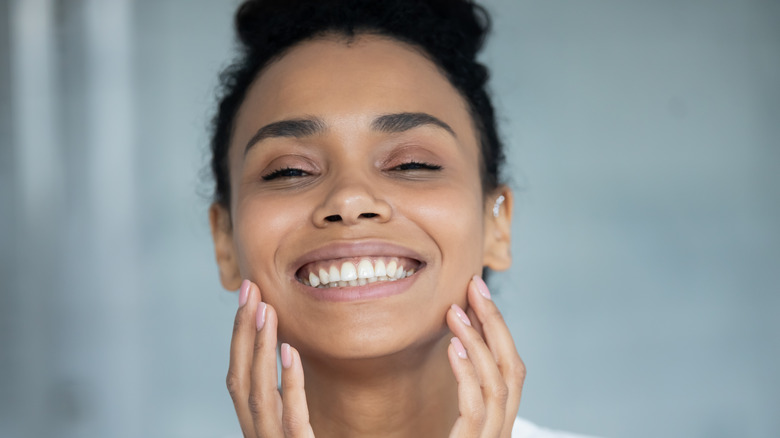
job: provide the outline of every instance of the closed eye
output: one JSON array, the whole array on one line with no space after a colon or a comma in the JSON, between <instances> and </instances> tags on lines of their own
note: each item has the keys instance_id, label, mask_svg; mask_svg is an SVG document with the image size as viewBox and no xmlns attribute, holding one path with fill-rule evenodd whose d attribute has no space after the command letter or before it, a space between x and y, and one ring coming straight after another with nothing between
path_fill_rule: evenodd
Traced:
<instances>
[{"instance_id":1,"label":"closed eye","mask_svg":"<svg viewBox=\"0 0 780 438\"><path fill-rule=\"evenodd\" d=\"M392 169L393 170L407 171L410 170L431 170L436 171L442 169L442 166L428 163L413 161L409 161L411 162L404 163L397 166Z\"/></svg>"},{"instance_id":2,"label":"closed eye","mask_svg":"<svg viewBox=\"0 0 780 438\"><path fill-rule=\"evenodd\" d=\"M290 178L307 176L310 174L302 169L290 167L285 167L273 171L267 174L262 176L262 180L269 181L281 178Z\"/></svg>"}]
</instances>

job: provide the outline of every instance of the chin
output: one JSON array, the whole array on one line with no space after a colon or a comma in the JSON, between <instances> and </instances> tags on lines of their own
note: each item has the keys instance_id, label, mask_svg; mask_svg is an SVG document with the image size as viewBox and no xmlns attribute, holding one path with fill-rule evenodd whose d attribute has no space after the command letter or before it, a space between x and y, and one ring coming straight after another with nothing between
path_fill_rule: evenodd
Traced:
<instances>
[{"instance_id":1,"label":"chin","mask_svg":"<svg viewBox=\"0 0 780 438\"><path fill-rule=\"evenodd\" d=\"M330 360L364 360L385 358L410 352L415 352L421 348L428 348L444 337L449 333L444 318L445 311L413 312L406 311L401 313L391 309L380 312L365 309L361 312L344 315L339 312L319 318L315 328L307 324L295 324L288 333L286 326L280 326L280 339L293 345L299 350L304 358ZM399 318L399 314L409 314L410 318Z\"/></svg>"}]
</instances>

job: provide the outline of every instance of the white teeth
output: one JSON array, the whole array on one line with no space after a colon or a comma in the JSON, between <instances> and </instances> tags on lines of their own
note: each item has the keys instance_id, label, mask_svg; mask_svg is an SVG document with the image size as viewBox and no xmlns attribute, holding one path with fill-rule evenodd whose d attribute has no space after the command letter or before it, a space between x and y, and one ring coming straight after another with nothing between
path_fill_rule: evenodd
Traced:
<instances>
[{"instance_id":1,"label":"white teeth","mask_svg":"<svg viewBox=\"0 0 780 438\"><path fill-rule=\"evenodd\" d=\"M387 276L386 270L386 267L383 261L381 260L377 260L374 267L374 276L377 277Z\"/></svg>"},{"instance_id":2,"label":"white teeth","mask_svg":"<svg viewBox=\"0 0 780 438\"><path fill-rule=\"evenodd\" d=\"M403 265L399 264L397 259L393 258L387 263L382 260L376 260L373 264L370 258L363 258L356 264L350 261L343 262L340 269L333 264L328 268L320 268L318 272L310 272L307 278L301 278L300 281L307 286L324 288L335 287L360 286L376 282L393 281L405 278L414 274L416 271L413 267L406 271Z\"/></svg>"},{"instance_id":3,"label":"white teeth","mask_svg":"<svg viewBox=\"0 0 780 438\"><path fill-rule=\"evenodd\" d=\"M395 260L392 260L387 264L386 269L386 273L387 277L392 278L394 277L397 269L397 264Z\"/></svg>"},{"instance_id":4,"label":"white teeth","mask_svg":"<svg viewBox=\"0 0 780 438\"><path fill-rule=\"evenodd\" d=\"M359 263L357 269L357 277L361 279L367 279L375 276L374 268L370 260L366 259L362 259Z\"/></svg>"},{"instance_id":5,"label":"white teeth","mask_svg":"<svg viewBox=\"0 0 780 438\"><path fill-rule=\"evenodd\" d=\"M330 281L329 274L324 269L320 269L319 272L319 278L322 284L328 284Z\"/></svg>"},{"instance_id":6,"label":"white teeth","mask_svg":"<svg viewBox=\"0 0 780 438\"><path fill-rule=\"evenodd\" d=\"M320 282L320 278L313 272L311 272L309 276L309 282L312 287L316 287L319 286Z\"/></svg>"},{"instance_id":7,"label":"white teeth","mask_svg":"<svg viewBox=\"0 0 780 438\"><path fill-rule=\"evenodd\" d=\"M350 262L344 262L341 267L340 278L341 281L351 281L357 279L357 271L354 264Z\"/></svg>"},{"instance_id":8,"label":"white teeth","mask_svg":"<svg viewBox=\"0 0 780 438\"><path fill-rule=\"evenodd\" d=\"M330 282L337 282L341 280L340 273L338 268L334 266L331 266L328 273L330 278L329 277Z\"/></svg>"}]
</instances>

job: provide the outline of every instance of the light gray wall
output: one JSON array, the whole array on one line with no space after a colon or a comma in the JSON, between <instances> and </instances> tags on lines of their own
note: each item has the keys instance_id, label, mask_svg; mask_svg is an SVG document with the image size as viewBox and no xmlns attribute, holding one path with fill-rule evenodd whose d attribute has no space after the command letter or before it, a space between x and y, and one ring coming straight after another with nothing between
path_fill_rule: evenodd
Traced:
<instances>
[{"instance_id":1,"label":"light gray wall","mask_svg":"<svg viewBox=\"0 0 780 438\"><path fill-rule=\"evenodd\" d=\"M515 225L516 268L502 281L517 343L529 367L523 412L545 424L613 436L780 437L780 379L777 373L780 351L780 59L780 3L748 1L547 1L492 3L498 31L486 59L495 67L495 89L507 120L504 126L518 183L522 188Z\"/></svg>"},{"instance_id":2,"label":"light gray wall","mask_svg":"<svg viewBox=\"0 0 780 438\"><path fill-rule=\"evenodd\" d=\"M495 288L529 372L520 414L543 425L609 437L777 437L780 433L780 379L776 370L780 354L780 30L780 3L773 1L494 0L487 2L496 22L484 59L493 69L493 88L510 157L509 175L516 189L513 270L495 277ZM224 380L235 296L221 291L212 259L201 170L206 166L207 132L217 72L231 59L231 15L237 1L17 0L0 3L0 290L0 437L160 436L217 437L238 432Z\"/></svg>"}]
</instances>

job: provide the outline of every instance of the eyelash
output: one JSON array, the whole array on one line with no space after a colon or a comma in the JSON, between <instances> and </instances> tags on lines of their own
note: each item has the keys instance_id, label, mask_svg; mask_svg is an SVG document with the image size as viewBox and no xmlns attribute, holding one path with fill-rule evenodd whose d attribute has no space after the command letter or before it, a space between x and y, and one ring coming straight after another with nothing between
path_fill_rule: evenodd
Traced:
<instances>
[{"instance_id":1,"label":"eyelash","mask_svg":"<svg viewBox=\"0 0 780 438\"><path fill-rule=\"evenodd\" d=\"M390 170L398 170L402 171L413 170L428 170L437 171L442 169L442 166L423 162L419 162L414 160L401 164Z\"/></svg>"},{"instance_id":2,"label":"eyelash","mask_svg":"<svg viewBox=\"0 0 780 438\"><path fill-rule=\"evenodd\" d=\"M261 177L265 181L269 181L280 178L290 178L307 176L309 173L301 169L290 167L285 167L273 171ZM442 166L423 162L420 162L412 160L401 164L389 170L400 171L405 171L426 170L437 171L442 169Z\"/></svg>"},{"instance_id":3,"label":"eyelash","mask_svg":"<svg viewBox=\"0 0 780 438\"><path fill-rule=\"evenodd\" d=\"M269 181L279 178L285 178L300 177L308 175L306 171L296 168L292 167L286 167L275 170L266 175L262 176L262 180Z\"/></svg>"}]
</instances>

